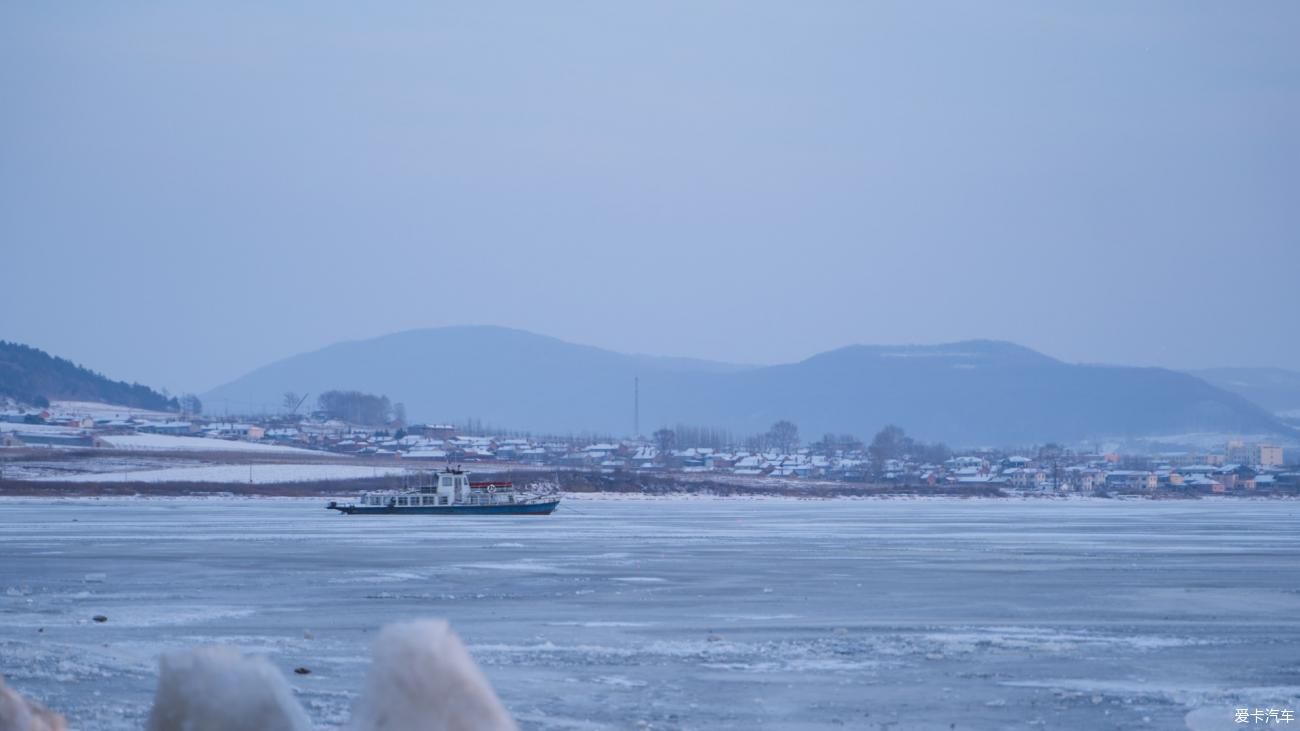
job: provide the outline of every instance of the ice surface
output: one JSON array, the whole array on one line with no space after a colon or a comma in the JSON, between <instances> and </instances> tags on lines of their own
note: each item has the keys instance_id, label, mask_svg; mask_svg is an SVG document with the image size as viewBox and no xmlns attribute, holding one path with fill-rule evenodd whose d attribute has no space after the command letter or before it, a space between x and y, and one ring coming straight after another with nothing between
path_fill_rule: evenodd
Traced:
<instances>
[{"instance_id":1,"label":"ice surface","mask_svg":"<svg viewBox=\"0 0 1300 731\"><path fill-rule=\"evenodd\" d=\"M264 658L246 656L231 647L206 647L165 654L161 660L157 690L147 726L148 731L311 731L311 722L294 697L285 679L273 665Z\"/></svg>"},{"instance_id":2,"label":"ice surface","mask_svg":"<svg viewBox=\"0 0 1300 731\"><path fill-rule=\"evenodd\" d=\"M137 731L145 725L162 654L217 643L262 656L278 669L318 730L344 728L364 688L377 627L421 617L446 616L522 729L921 729L1197 729L1230 728L1235 707L1300 708L1300 501L1238 500L1162 501L585 499L548 517L337 516L315 499L42 499L0 500L0 671L17 691L67 715L75 729Z\"/></svg>"}]
</instances>

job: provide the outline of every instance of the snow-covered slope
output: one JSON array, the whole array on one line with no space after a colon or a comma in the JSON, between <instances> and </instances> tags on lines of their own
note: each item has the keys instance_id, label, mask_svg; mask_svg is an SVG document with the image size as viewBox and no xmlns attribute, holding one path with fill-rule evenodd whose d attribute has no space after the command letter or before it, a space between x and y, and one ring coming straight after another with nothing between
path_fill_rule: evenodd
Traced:
<instances>
[{"instance_id":1,"label":"snow-covered slope","mask_svg":"<svg viewBox=\"0 0 1300 731\"><path fill-rule=\"evenodd\" d=\"M149 434L134 434L130 435L114 435L102 437L101 441L106 445L118 449L169 450L199 452L249 452L299 454L318 454L314 451L280 445L224 440L210 438Z\"/></svg>"},{"instance_id":2,"label":"snow-covered slope","mask_svg":"<svg viewBox=\"0 0 1300 731\"><path fill-rule=\"evenodd\" d=\"M307 465L291 464L256 464L252 465L225 464L128 471L104 472L89 472L77 474L53 474L35 478L35 481L77 482L83 483L138 482L200 482L266 484L334 480L362 479L405 473L406 469L398 467L374 467L354 465L314 464Z\"/></svg>"}]
</instances>

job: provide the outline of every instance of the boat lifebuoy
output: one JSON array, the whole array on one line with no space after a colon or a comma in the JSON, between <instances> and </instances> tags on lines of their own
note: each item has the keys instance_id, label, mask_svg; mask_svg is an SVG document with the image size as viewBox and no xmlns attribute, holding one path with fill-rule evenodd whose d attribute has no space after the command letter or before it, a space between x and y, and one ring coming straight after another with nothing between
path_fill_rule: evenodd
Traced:
<instances>
[{"instance_id":1,"label":"boat lifebuoy","mask_svg":"<svg viewBox=\"0 0 1300 731\"><path fill-rule=\"evenodd\" d=\"M494 493L496 489L494 485L489 485L486 490L488 494L492 494Z\"/></svg>"}]
</instances>

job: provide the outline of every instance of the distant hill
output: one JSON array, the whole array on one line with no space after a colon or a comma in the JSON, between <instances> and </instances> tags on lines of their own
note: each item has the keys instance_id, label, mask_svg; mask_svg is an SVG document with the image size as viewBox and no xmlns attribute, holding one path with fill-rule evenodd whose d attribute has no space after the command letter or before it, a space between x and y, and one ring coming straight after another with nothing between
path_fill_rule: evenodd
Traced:
<instances>
[{"instance_id":1,"label":"distant hill","mask_svg":"<svg viewBox=\"0 0 1300 731\"><path fill-rule=\"evenodd\" d=\"M318 393L335 388L381 393L405 403L410 420L451 421L477 418L488 424L551 433L630 433L633 425L633 378L640 378L641 431L647 435L659 426L681 423L729 430L738 436L762 432L778 419L793 419L807 441L828 432L851 433L867 439L886 423L897 423L918 437L958 445L1024 444L1047 441L1211 431L1258 433L1289 431L1273 415L1244 399L1187 374L1163 369L1072 365L1010 343L977 341L938 346L851 346L787 365L748 367L621 354L516 330L491 327L452 327L410 331L367 340L341 343L264 366L203 396L210 410L236 412L253 404L278 405L285 391Z\"/></svg>"},{"instance_id":2,"label":"distant hill","mask_svg":"<svg viewBox=\"0 0 1300 731\"><path fill-rule=\"evenodd\" d=\"M55 399L94 401L148 410L173 410L177 408L177 402L143 385L112 380L62 358L52 356L42 350L15 343L0 340L0 396L7 396L21 403L32 405L43 405L46 401Z\"/></svg>"},{"instance_id":3,"label":"distant hill","mask_svg":"<svg viewBox=\"0 0 1300 731\"><path fill-rule=\"evenodd\" d=\"M1275 413L1296 417L1300 417L1300 372L1274 368L1219 368L1193 371L1193 374L1219 387L1240 395Z\"/></svg>"}]
</instances>

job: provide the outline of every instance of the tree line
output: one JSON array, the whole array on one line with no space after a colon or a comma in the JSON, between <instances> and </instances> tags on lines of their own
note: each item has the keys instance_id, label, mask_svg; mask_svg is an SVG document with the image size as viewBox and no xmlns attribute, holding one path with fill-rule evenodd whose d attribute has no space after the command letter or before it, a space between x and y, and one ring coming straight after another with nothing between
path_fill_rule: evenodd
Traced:
<instances>
[{"instance_id":1,"label":"tree line","mask_svg":"<svg viewBox=\"0 0 1300 731\"><path fill-rule=\"evenodd\" d=\"M383 426L394 422L405 423L405 407L401 402L394 403L385 395L370 394L358 391L331 390L320 394L317 400L317 410L327 417L367 426ZM298 395L286 393L285 404L289 403L291 395L298 402Z\"/></svg>"},{"instance_id":2,"label":"tree line","mask_svg":"<svg viewBox=\"0 0 1300 731\"><path fill-rule=\"evenodd\" d=\"M177 399L141 384L112 380L101 374L39 349L13 342L0 341L0 397L9 397L20 403L41 408L48 407L51 399L95 401L142 409L161 411L177 411L183 407Z\"/></svg>"},{"instance_id":3,"label":"tree line","mask_svg":"<svg viewBox=\"0 0 1300 731\"><path fill-rule=\"evenodd\" d=\"M757 452L776 451L787 453L795 451L800 445L798 426L787 420L780 420L772 425L766 432L748 437L738 442L728 431L680 425L662 428L653 432L652 439L660 453L690 448L732 449L742 445L745 450ZM951 458L952 452L945 444L920 441L908 436L902 428L896 425L887 425L875 434L869 446L853 435L828 433L809 446L819 451L830 454L866 452L876 465L892 459L913 459L923 462L939 463Z\"/></svg>"}]
</instances>

